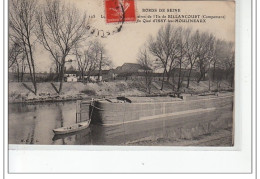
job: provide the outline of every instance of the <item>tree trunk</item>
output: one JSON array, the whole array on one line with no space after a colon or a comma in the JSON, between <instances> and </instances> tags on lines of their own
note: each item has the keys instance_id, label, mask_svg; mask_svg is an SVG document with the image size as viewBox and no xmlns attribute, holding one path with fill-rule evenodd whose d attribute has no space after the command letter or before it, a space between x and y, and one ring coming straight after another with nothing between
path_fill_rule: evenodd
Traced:
<instances>
[{"instance_id":1,"label":"tree trunk","mask_svg":"<svg viewBox=\"0 0 260 179\"><path fill-rule=\"evenodd\" d=\"M230 85L233 89L234 76L232 75L231 75L230 80Z\"/></svg>"},{"instance_id":2,"label":"tree trunk","mask_svg":"<svg viewBox=\"0 0 260 179\"><path fill-rule=\"evenodd\" d=\"M175 71L172 71L172 76L171 74L172 78L172 91L175 92Z\"/></svg>"},{"instance_id":3,"label":"tree trunk","mask_svg":"<svg viewBox=\"0 0 260 179\"><path fill-rule=\"evenodd\" d=\"M197 81L198 84L202 79L205 80L205 70L202 66L200 69L200 76L198 80Z\"/></svg>"},{"instance_id":4,"label":"tree trunk","mask_svg":"<svg viewBox=\"0 0 260 179\"><path fill-rule=\"evenodd\" d=\"M164 81L166 69L164 69L162 82L161 89L162 91L164 86Z\"/></svg>"},{"instance_id":5,"label":"tree trunk","mask_svg":"<svg viewBox=\"0 0 260 179\"><path fill-rule=\"evenodd\" d=\"M32 81L34 88L35 95L37 95L37 86L36 82L35 69L34 61L32 51L30 40L31 39L27 38L27 41L29 45L28 44L30 57L32 69L32 76L31 74L32 78L33 76Z\"/></svg>"},{"instance_id":6,"label":"tree trunk","mask_svg":"<svg viewBox=\"0 0 260 179\"><path fill-rule=\"evenodd\" d=\"M166 70L167 82L169 82L171 74L171 71L168 71L168 74Z\"/></svg>"},{"instance_id":7,"label":"tree trunk","mask_svg":"<svg viewBox=\"0 0 260 179\"><path fill-rule=\"evenodd\" d=\"M21 78L21 82L23 82L24 72L25 70L24 59L22 59L22 65Z\"/></svg>"},{"instance_id":8,"label":"tree trunk","mask_svg":"<svg viewBox=\"0 0 260 179\"><path fill-rule=\"evenodd\" d=\"M147 93L148 91L148 75L146 70L145 73L145 78L146 88Z\"/></svg>"},{"instance_id":9,"label":"tree trunk","mask_svg":"<svg viewBox=\"0 0 260 179\"><path fill-rule=\"evenodd\" d=\"M17 63L17 80L19 83L20 79L20 75L19 68L19 63L17 61L16 65Z\"/></svg>"},{"instance_id":10,"label":"tree trunk","mask_svg":"<svg viewBox=\"0 0 260 179\"><path fill-rule=\"evenodd\" d=\"M181 86L181 77L182 67L181 69L182 65L181 67L182 61L180 61L180 65L179 68L180 66L179 70L179 74L178 81L177 90L178 92Z\"/></svg>"},{"instance_id":11,"label":"tree trunk","mask_svg":"<svg viewBox=\"0 0 260 179\"><path fill-rule=\"evenodd\" d=\"M191 73L192 69L192 66L189 71L187 82L187 86L185 87L189 88L190 80Z\"/></svg>"},{"instance_id":12,"label":"tree trunk","mask_svg":"<svg viewBox=\"0 0 260 179\"><path fill-rule=\"evenodd\" d=\"M36 96L37 92L37 86L36 82L35 67L33 58L31 46L29 45L29 51L31 60L32 70L33 76L32 74L33 78L33 83L35 94ZM30 42L28 38L28 42L30 45Z\"/></svg>"},{"instance_id":13,"label":"tree trunk","mask_svg":"<svg viewBox=\"0 0 260 179\"><path fill-rule=\"evenodd\" d=\"M203 78L203 73L200 73L200 76L198 80L197 81L198 84Z\"/></svg>"},{"instance_id":14,"label":"tree trunk","mask_svg":"<svg viewBox=\"0 0 260 179\"><path fill-rule=\"evenodd\" d=\"M145 75L146 86L148 94L150 94L151 90L151 86L152 80L150 74L151 76L151 73L147 71L146 70Z\"/></svg>"},{"instance_id":15,"label":"tree trunk","mask_svg":"<svg viewBox=\"0 0 260 179\"><path fill-rule=\"evenodd\" d=\"M60 78L61 66L58 62L58 59L55 59L56 63L56 81L59 82Z\"/></svg>"},{"instance_id":16,"label":"tree trunk","mask_svg":"<svg viewBox=\"0 0 260 179\"><path fill-rule=\"evenodd\" d=\"M209 92L211 90L211 86L210 79L209 77Z\"/></svg>"},{"instance_id":17,"label":"tree trunk","mask_svg":"<svg viewBox=\"0 0 260 179\"><path fill-rule=\"evenodd\" d=\"M81 74L81 79L83 83L85 82L84 77L84 71L82 69Z\"/></svg>"},{"instance_id":18,"label":"tree trunk","mask_svg":"<svg viewBox=\"0 0 260 179\"><path fill-rule=\"evenodd\" d=\"M64 72L65 62L65 57L63 57L62 62L60 74L60 78L59 93L57 94L61 94L63 86L63 84L64 78L63 80L64 76Z\"/></svg>"},{"instance_id":19,"label":"tree trunk","mask_svg":"<svg viewBox=\"0 0 260 179\"><path fill-rule=\"evenodd\" d=\"M102 81L100 79L100 77L102 74L102 60L103 56L102 58L102 52L101 55L99 67L98 80L98 81Z\"/></svg>"},{"instance_id":20,"label":"tree trunk","mask_svg":"<svg viewBox=\"0 0 260 179\"><path fill-rule=\"evenodd\" d=\"M36 96L37 92L37 88L36 85L34 81L32 67L33 69L31 62L31 57L30 59L27 49L25 40L24 42L23 40L24 50L26 57L29 69L31 80L33 84L34 88L34 92L31 88L30 92L31 90Z\"/></svg>"},{"instance_id":21,"label":"tree trunk","mask_svg":"<svg viewBox=\"0 0 260 179\"><path fill-rule=\"evenodd\" d=\"M37 88L36 79L33 83L35 91L35 95L37 95Z\"/></svg>"},{"instance_id":22,"label":"tree trunk","mask_svg":"<svg viewBox=\"0 0 260 179\"><path fill-rule=\"evenodd\" d=\"M216 62L214 62L213 69L213 78L212 76L213 80L214 82L215 80L215 72L216 66Z\"/></svg>"}]
</instances>

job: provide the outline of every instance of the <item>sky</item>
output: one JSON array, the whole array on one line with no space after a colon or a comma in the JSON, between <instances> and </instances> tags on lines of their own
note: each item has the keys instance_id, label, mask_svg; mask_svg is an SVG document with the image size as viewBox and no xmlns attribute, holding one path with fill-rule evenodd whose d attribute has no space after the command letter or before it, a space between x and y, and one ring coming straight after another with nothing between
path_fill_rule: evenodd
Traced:
<instances>
[{"instance_id":1,"label":"sky","mask_svg":"<svg viewBox=\"0 0 260 179\"><path fill-rule=\"evenodd\" d=\"M175 26L179 26L188 27L194 30L198 30L213 33L217 38L235 42L235 10L234 2L214 1L200 1L196 2L182 1L135 1L135 5L136 15L146 16L150 15L154 17L153 15L200 15L201 18L203 15L212 16L224 16L224 19L206 19L206 23L171 23ZM128 22L123 25L121 32L111 35L106 38L96 37L91 38L99 38L104 45L107 52L106 56L108 56L112 61L115 67L122 65L124 63L136 63L139 49L143 47L149 36L155 36L160 27L167 24L162 22L156 23L144 23ZM95 18L90 18L90 27L100 29L107 31L111 31L116 28L119 24L107 24L104 18L100 18L105 15L105 6L103 0L67 0L67 2L73 4L81 11L86 11L89 16L95 15ZM45 51L39 43L35 50L35 55L37 67L36 68L38 72L48 71L52 65L52 61L48 52ZM158 12L160 9L180 9L180 12ZM142 12L144 9L157 9L157 12ZM67 60L75 58L73 56L69 56ZM67 64L69 67L71 64Z\"/></svg>"}]
</instances>

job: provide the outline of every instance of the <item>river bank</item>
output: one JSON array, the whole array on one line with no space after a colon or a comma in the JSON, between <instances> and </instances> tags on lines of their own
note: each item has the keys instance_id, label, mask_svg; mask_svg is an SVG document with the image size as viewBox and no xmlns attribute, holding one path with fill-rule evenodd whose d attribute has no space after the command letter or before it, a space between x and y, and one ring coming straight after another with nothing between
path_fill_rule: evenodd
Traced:
<instances>
[{"instance_id":1,"label":"river bank","mask_svg":"<svg viewBox=\"0 0 260 179\"><path fill-rule=\"evenodd\" d=\"M190 139L181 139L163 138L159 138L155 140L153 139L146 138L137 140L127 144L128 145L148 146L216 146L221 147L232 146L233 144L233 140L232 135L233 137L232 130L232 126L228 128L222 129L214 132L202 135L197 136L197 137Z\"/></svg>"},{"instance_id":2,"label":"river bank","mask_svg":"<svg viewBox=\"0 0 260 179\"><path fill-rule=\"evenodd\" d=\"M9 103L34 103L51 102L70 101L86 99L99 98L107 97L124 96L137 96L162 95L166 95L172 93L172 85L166 82L165 82L163 90L160 90L161 85L161 81L154 81L151 86L151 93L149 94L147 93L145 83L141 81L133 81L130 80L126 81L117 81L94 83L89 83L85 84L80 82L68 82L64 83L63 90L61 94L57 94L50 82L43 82L37 84L39 94L35 95L31 92L20 82L9 82L8 97ZM182 88L181 91L183 93L190 94L194 94L203 93L208 91L209 85L208 81L202 81L199 83L192 81L189 88ZM225 91L233 90L232 89L227 82L222 82L219 89ZM211 90L216 92L217 88L217 83L211 82ZM28 82L24 83L31 88L32 84ZM57 86L60 84L56 81L53 85Z\"/></svg>"}]
</instances>

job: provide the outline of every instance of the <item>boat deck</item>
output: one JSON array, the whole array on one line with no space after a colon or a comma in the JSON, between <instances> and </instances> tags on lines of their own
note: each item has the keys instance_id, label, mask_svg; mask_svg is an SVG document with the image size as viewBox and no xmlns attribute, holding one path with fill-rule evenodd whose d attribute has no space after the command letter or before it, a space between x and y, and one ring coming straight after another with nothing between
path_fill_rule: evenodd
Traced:
<instances>
[{"instance_id":1,"label":"boat deck","mask_svg":"<svg viewBox=\"0 0 260 179\"><path fill-rule=\"evenodd\" d=\"M168 96L162 96L144 97L120 97L106 98L94 100L104 103L150 103L157 102L155 103L168 102L183 101L198 100L218 98L225 97L233 96L233 93L229 92L225 92L223 93L219 93L203 94L199 95L183 94L180 98L176 97ZM89 101L83 101L80 103L84 104L85 103L89 103Z\"/></svg>"}]
</instances>

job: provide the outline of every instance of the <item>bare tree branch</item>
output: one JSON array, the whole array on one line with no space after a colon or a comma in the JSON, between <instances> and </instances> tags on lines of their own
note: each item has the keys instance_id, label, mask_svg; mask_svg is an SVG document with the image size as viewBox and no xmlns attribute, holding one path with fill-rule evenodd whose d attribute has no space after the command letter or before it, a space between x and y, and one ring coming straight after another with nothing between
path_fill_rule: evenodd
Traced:
<instances>
[{"instance_id":1,"label":"bare tree branch","mask_svg":"<svg viewBox=\"0 0 260 179\"><path fill-rule=\"evenodd\" d=\"M37 9L37 1L35 0L11 0L10 3L10 16L9 20L10 32L10 37L14 38L16 42L17 41L18 41L26 58L30 73L31 80L33 84L34 88L33 93L37 94L36 76L35 73L35 62L33 52L33 47L36 42L36 39L34 35L35 25L35 17Z\"/></svg>"},{"instance_id":2,"label":"bare tree branch","mask_svg":"<svg viewBox=\"0 0 260 179\"><path fill-rule=\"evenodd\" d=\"M59 0L46 0L46 4L38 14L37 17L37 22L38 26L37 31L37 35L40 41L44 48L48 51L61 67L59 78L60 84L58 92L60 94L62 91L63 82L64 78L64 70L66 59L69 53L75 45L86 39L87 28L87 24L86 13L80 14L79 10L70 4L66 4Z\"/></svg>"}]
</instances>

